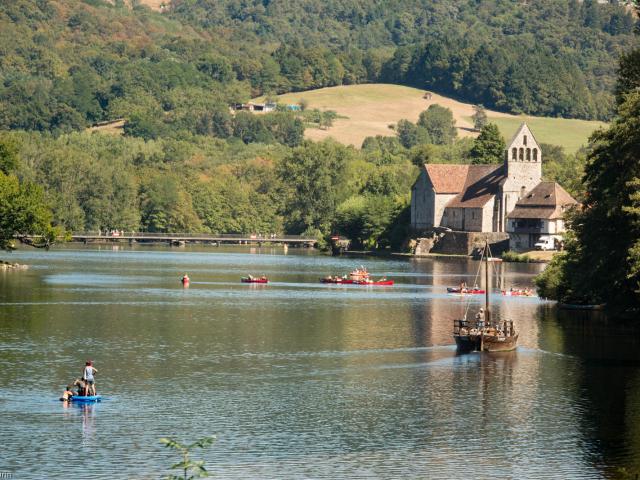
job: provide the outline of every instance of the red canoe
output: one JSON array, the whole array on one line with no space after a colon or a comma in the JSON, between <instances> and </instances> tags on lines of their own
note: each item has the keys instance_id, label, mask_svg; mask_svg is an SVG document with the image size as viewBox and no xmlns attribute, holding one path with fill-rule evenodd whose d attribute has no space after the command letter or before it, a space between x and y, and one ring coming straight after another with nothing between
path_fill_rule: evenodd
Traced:
<instances>
[{"instance_id":1,"label":"red canoe","mask_svg":"<svg viewBox=\"0 0 640 480\"><path fill-rule=\"evenodd\" d=\"M394 280L382 280L376 281L368 280L364 280L362 281L355 281L352 283L359 285L375 285L390 286L394 284Z\"/></svg>"},{"instance_id":2,"label":"red canoe","mask_svg":"<svg viewBox=\"0 0 640 480\"><path fill-rule=\"evenodd\" d=\"M323 283L336 284L353 284L354 282L353 280L340 277L326 277L321 279L322 284Z\"/></svg>"},{"instance_id":3,"label":"red canoe","mask_svg":"<svg viewBox=\"0 0 640 480\"><path fill-rule=\"evenodd\" d=\"M449 293L464 294L486 294L485 290L481 289L465 288L462 289L458 287L447 287L447 292Z\"/></svg>"},{"instance_id":4,"label":"red canoe","mask_svg":"<svg viewBox=\"0 0 640 480\"><path fill-rule=\"evenodd\" d=\"M507 296L521 296L532 297L536 296L535 292L531 291L527 292L519 291L514 291L502 291L502 295Z\"/></svg>"},{"instance_id":5,"label":"red canoe","mask_svg":"<svg viewBox=\"0 0 640 480\"><path fill-rule=\"evenodd\" d=\"M327 277L321 279L321 283L336 284L342 284L365 285L375 285L390 286L394 284L394 280L381 280L377 281L369 280L358 280L346 279L339 277Z\"/></svg>"},{"instance_id":6,"label":"red canoe","mask_svg":"<svg viewBox=\"0 0 640 480\"><path fill-rule=\"evenodd\" d=\"M242 277L241 280L242 283L250 283L267 284L269 279L265 278L256 278Z\"/></svg>"}]
</instances>

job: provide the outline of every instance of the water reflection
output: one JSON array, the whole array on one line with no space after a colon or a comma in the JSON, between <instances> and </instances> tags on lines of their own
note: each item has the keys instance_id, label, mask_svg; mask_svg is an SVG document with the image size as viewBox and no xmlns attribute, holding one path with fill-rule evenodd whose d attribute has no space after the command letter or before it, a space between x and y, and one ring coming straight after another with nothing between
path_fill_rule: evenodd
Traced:
<instances>
[{"instance_id":1,"label":"water reflection","mask_svg":"<svg viewBox=\"0 0 640 480\"><path fill-rule=\"evenodd\" d=\"M162 435L190 440L215 433L220 440L202 456L220 478L600 478L620 466L638 470L640 454L640 387L637 328L557 312L552 304L536 299L492 295L494 315L516 320L520 332L520 347L516 353L456 355L451 336L452 319L481 305L485 298L462 298L446 294L446 286L473 281L479 262L448 259L365 260L372 273L385 273L397 282L393 289L320 285L317 279L329 273L351 271L353 259L322 257L303 250L259 249L252 253L225 247L201 249L188 246L177 250L143 247L100 250L20 251L14 260L33 264L32 269L0 278L0 417L5 443L1 467L31 478L66 476L70 465L84 464L90 451L93 478L158 478L174 460L157 442ZM112 399L99 405L73 405L67 409L54 400L75 366L88 358L96 360L100 390ZM497 265L491 276L494 287L529 286L540 265ZM15 386L24 381L25 369L42 390L38 395L15 397ZM240 285L240 276L259 271L274 280L267 286ZM60 449L60 439L81 436L82 448ZM178 278L188 271L192 287L183 290Z\"/></svg>"}]
</instances>

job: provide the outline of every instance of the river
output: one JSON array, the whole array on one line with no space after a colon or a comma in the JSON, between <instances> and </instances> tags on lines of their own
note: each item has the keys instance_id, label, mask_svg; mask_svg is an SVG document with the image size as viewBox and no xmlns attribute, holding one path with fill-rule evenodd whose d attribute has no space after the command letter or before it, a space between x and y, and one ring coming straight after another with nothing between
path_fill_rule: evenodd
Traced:
<instances>
[{"instance_id":1,"label":"river","mask_svg":"<svg viewBox=\"0 0 640 480\"><path fill-rule=\"evenodd\" d=\"M463 259L425 259L333 258L308 250L290 249L286 256L281 248L69 246L48 251L22 249L3 258L30 265L29 270L0 272L0 421L3 445L0 451L0 471L17 478L160 478L179 457L158 442L162 436L190 442L212 433L218 438L211 447L193 452L217 478L249 479L422 478L613 478L618 468L640 473L640 334L634 325L619 326L601 316L559 312L553 303L534 298L491 297L494 316L514 319L520 331L519 350L506 354L456 354L451 335L452 321L469 307L474 313L485 297L468 300L446 293L446 286L474 282L479 262ZM105 398L99 405L67 406L57 400L65 384L79 375L87 358L95 361L97 389ZM324 275L348 272L359 264L395 280L394 287L331 286L317 282ZM530 286L541 265L494 264L491 277L494 287ZM267 285L242 285L238 278L248 273L268 275L272 282ZM186 272L193 280L189 288L183 289L178 279Z\"/></svg>"}]
</instances>

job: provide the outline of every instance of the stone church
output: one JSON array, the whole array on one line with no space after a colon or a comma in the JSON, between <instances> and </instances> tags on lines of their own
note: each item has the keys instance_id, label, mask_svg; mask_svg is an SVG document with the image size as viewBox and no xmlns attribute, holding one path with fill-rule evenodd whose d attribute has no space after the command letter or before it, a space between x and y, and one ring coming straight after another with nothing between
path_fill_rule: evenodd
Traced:
<instances>
[{"instance_id":1,"label":"stone church","mask_svg":"<svg viewBox=\"0 0 640 480\"><path fill-rule=\"evenodd\" d=\"M517 202L522 201L542 183L542 155L540 147L528 126L524 122L519 128L505 150L504 163L497 165L473 165L425 164L412 188L411 205L411 225L414 231L428 231L440 226L456 231L479 232L507 232L521 224L524 220L509 223L509 216L516 208ZM546 210L526 209L535 216L540 212L545 216L551 206L551 211L563 211L566 203L577 203L557 184L561 194L545 200ZM540 235L544 234L543 218L530 218L537 226L529 239L521 242L528 243L535 242ZM549 205L549 202L564 202L563 205Z\"/></svg>"}]
</instances>

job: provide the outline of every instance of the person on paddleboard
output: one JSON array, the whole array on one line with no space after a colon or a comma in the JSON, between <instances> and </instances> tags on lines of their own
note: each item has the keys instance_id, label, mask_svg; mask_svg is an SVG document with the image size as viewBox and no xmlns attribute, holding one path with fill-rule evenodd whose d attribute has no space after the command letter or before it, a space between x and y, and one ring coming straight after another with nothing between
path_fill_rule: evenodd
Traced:
<instances>
[{"instance_id":1,"label":"person on paddleboard","mask_svg":"<svg viewBox=\"0 0 640 480\"><path fill-rule=\"evenodd\" d=\"M94 396L96 395L96 390L95 383L94 374L98 372L93 366L93 362L90 360L86 362L85 367L83 373L83 381L85 382L84 395L87 396L91 395Z\"/></svg>"}]
</instances>

